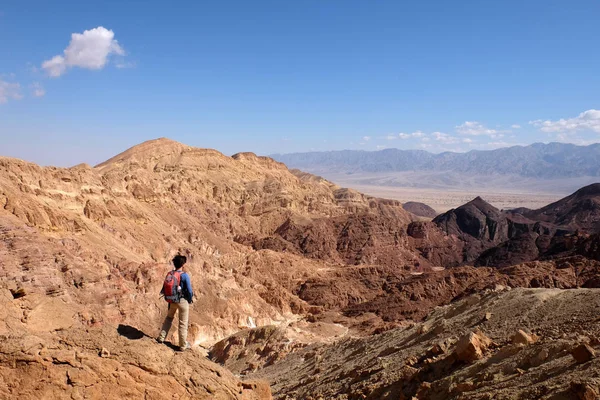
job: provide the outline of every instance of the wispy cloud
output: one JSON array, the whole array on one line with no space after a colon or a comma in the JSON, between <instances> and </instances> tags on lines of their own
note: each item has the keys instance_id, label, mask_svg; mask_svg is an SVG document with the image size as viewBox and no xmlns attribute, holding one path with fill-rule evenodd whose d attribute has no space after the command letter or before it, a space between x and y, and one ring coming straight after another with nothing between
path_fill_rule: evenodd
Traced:
<instances>
[{"instance_id":1,"label":"wispy cloud","mask_svg":"<svg viewBox=\"0 0 600 400\"><path fill-rule=\"evenodd\" d=\"M459 138L440 132L434 132L431 134L435 139L435 140L440 142L444 144L452 144L460 142Z\"/></svg>"},{"instance_id":2,"label":"wispy cloud","mask_svg":"<svg viewBox=\"0 0 600 400\"><path fill-rule=\"evenodd\" d=\"M46 94L45 90L39 82L35 82L30 85L32 96L37 97L42 97Z\"/></svg>"},{"instance_id":3,"label":"wispy cloud","mask_svg":"<svg viewBox=\"0 0 600 400\"><path fill-rule=\"evenodd\" d=\"M362 140L365 142L368 142L371 138L371 136L363 136Z\"/></svg>"},{"instance_id":4,"label":"wispy cloud","mask_svg":"<svg viewBox=\"0 0 600 400\"><path fill-rule=\"evenodd\" d=\"M124 56L125 52L114 37L114 32L103 27L99 27L79 33L73 33L69 44L63 52L63 55L57 55L50 59L43 62L42 67L50 77L58 77L62 75L70 68L76 67L94 70L103 69L108 62L109 55L113 54Z\"/></svg>"},{"instance_id":5,"label":"wispy cloud","mask_svg":"<svg viewBox=\"0 0 600 400\"><path fill-rule=\"evenodd\" d=\"M515 129L521 129L521 126L518 124L514 124L510 126L512 127L510 128Z\"/></svg>"},{"instance_id":6,"label":"wispy cloud","mask_svg":"<svg viewBox=\"0 0 600 400\"><path fill-rule=\"evenodd\" d=\"M8 82L0 79L0 104L4 104L11 100L19 100L23 98L21 91L21 85L16 82Z\"/></svg>"},{"instance_id":7,"label":"wispy cloud","mask_svg":"<svg viewBox=\"0 0 600 400\"><path fill-rule=\"evenodd\" d=\"M529 123L544 132L549 133L559 132L570 133L578 131L592 131L600 134L600 110L590 109L579 114L577 117L565 119L561 119L556 121L548 120L538 120L530 121Z\"/></svg>"},{"instance_id":8,"label":"wispy cloud","mask_svg":"<svg viewBox=\"0 0 600 400\"><path fill-rule=\"evenodd\" d=\"M410 134L404 133L399 133L398 136L401 139L420 138L426 135L426 134L421 131L416 131Z\"/></svg>"},{"instance_id":9,"label":"wispy cloud","mask_svg":"<svg viewBox=\"0 0 600 400\"><path fill-rule=\"evenodd\" d=\"M455 127L457 133L464 135L480 136L481 135L495 136L499 134L499 131L485 127L484 125L476 121L467 121L462 124Z\"/></svg>"}]
</instances>

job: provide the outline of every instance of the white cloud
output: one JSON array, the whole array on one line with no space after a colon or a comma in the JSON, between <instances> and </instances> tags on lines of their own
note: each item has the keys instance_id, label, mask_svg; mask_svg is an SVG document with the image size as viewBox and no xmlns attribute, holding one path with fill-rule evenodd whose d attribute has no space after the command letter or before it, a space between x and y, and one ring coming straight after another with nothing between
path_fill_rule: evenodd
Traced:
<instances>
[{"instance_id":1,"label":"white cloud","mask_svg":"<svg viewBox=\"0 0 600 400\"><path fill-rule=\"evenodd\" d=\"M398 136L400 139L419 138L425 136L425 135L426 134L421 131L416 131L410 134L404 133L399 133Z\"/></svg>"},{"instance_id":2,"label":"white cloud","mask_svg":"<svg viewBox=\"0 0 600 400\"><path fill-rule=\"evenodd\" d=\"M376 148L378 150L385 149L388 147L385 145L377 145Z\"/></svg>"},{"instance_id":3,"label":"white cloud","mask_svg":"<svg viewBox=\"0 0 600 400\"><path fill-rule=\"evenodd\" d=\"M433 132L432 135L435 139L435 140L440 142L444 144L451 144L458 143L459 139L455 137L449 135L445 133L439 132Z\"/></svg>"},{"instance_id":4,"label":"white cloud","mask_svg":"<svg viewBox=\"0 0 600 400\"><path fill-rule=\"evenodd\" d=\"M57 55L51 59L43 62L41 67L46 71L49 76L53 77L57 77L61 75L66 71L67 67L64 57Z\"/></svg>"},{"instance_id":5,"label":"white cloud","mask_svg":"<svg viewBox=\"0 0 600 400\"><path fill-rule=\"evenodd\" d=\"M364 136L362 139L363 141L367 142L372 138L369 136Z\"/></svg>"},{"instance_id":6,"label":"white cloud","mask_svg":"<svg viewBox=\"0 0 600 400\"><path fill-rule=\"evenodd\" d=\"M455 127L457 133L464 135L469 135L476 136L483 135L496 136L500 133L494 129L490 129L486 127L482 124L476 121L467 121L460 125Z\"/></svg>"},{"instance_id":7,"label":"white cloud","mask_svg":"<svg viewBox=\"0 0 600 400\"><path fill-rule=\"evenodd\" d=\"M431 139L427 137L425 137L420 140L423 142L429 142Z\"/></svg>"},{"instance_id":8,"label":"white cloud","mask_svg":"<svg viewBox=\"0 0 600 400\"><path fill-rule=\"evenodd\" d=\"M0 79L0 104L7 103L9 99L16 100L20 100L23 96L21 93L21 87L19 83L13 82L7 82Z\"/></svg>"},{"instance_id":9,"label":"white cloud","mask_svg":"<svg viewBox=\"0 0 600 400\"><path fill-rule=\"evenodd\" d=\"M473 143L473 140L469 138L463 138L462 141L462 143Z\"/></svg>"},{"instance_id":10,"label":"white cloud","mask_svg":"<svg viewBox=\"0 0 600 400\"><path fill-rule=\"evenodd\" d=\"M581 137L571 134L561 133L557 133L552 139L553 141L565 143L569 143L581 146L589 146L587 145L598 143L598 139L594 140L585 139Z\"/></svg>"},{"instance_id":11,"label":"white cloud","mask_svg":"<svg viewBox=\"0 0 600 400\"><path fill-rule=\"evenodd\" d=\"M39 82L35 82L30 85L30 88L33 96L36 97L42 97L46 94L45 90Z\"/></svg>"},{"instance_id":12,"label":"white cloud","mask_svg":"<svg viewBox=\"0 0 600 400\"><path fill-rule=\"evenodd\" d=\"M396 135L390 134L386 136L386 139L389 140L394 140L398 138Z\"/></svg>"},{"instance_id":13,"label":"white cloud","mask_svg":"<svg viewBox=\"0 0 600 400\"><path fill-rule=\"evenodd\" d=\"M514 124L510 126L512 127L510 128L515 129L519 129L522 127L518 124Z\"/></svg>"},{"instance_id":14,"label":"white cloud","mask_svg":"<svg viewBox=\"0 0 600 400\"><path fill-rule=\"evenodd\" d=\"M541 131L549 133L558 132L570 132L570 133L578 131L593 131L600 134L600 110L591 109L580 113L577 117L566 119L561 119L557 121L545 120L547 121L540 120L530 121L529 123L534 126L539 128Z\"/></svg>"},{"instance_id":15,"label":"white cloud","mask_svg":"<svg viewBox=\"0 0 600 400\"><path fill-rule=\"evenodd\" d=\"M57 55L50 59L43 62L42 67L50 77L59 77L66 72L68 68L77 67L94 70L98 70L103 68L107 64L109 56L113 54L124 56L125 52L114 38L114 32L101 26L90 30L87 30L82 33L73 33L69 44L62 55Z\"/></svg>"}]
</instances>

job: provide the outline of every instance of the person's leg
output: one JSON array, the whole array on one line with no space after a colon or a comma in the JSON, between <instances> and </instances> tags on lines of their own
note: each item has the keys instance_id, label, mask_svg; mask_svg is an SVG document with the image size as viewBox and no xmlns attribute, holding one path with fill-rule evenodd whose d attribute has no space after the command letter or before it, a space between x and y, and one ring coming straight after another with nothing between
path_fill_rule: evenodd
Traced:
<instances>
[{"instance_id":1,"label":"person's leg","mask_svg":"<svg viewBox=\"0 0 600 400\"><path fill-rule=\"evenodd\" d=\"M168 311L167 315L162 326L160 334L157 340L162 343L166 338L171 327L173 322L174 316L178 308L175 304L176 303L167 303L169 304Z\"/></svg>"},{"instance_id":2,"label":"person's leg","mask_svg":"<svg viewBox=\"0 0 600 400\"><path fill-rule=\"evenodd\" d=\"M187 337L188 324L189 310L189 303L185 299L181 299L179 303L179 345L182 349L186 349Z\"/></svg>"}]
</instances>

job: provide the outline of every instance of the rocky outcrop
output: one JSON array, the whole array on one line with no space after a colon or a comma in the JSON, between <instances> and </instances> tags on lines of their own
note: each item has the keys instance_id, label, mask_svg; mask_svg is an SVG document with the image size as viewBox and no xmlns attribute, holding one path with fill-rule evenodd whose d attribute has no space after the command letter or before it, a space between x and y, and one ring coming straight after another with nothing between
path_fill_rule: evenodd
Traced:
<instances>
[{"instance_id":1,"label":"rocky outcrop","mask_svg":"<svg viewBox=\"0 0 600 400\"><path fill-rule=\"evenodd\" d=\"M508 218L499 210L489 204L479 197L456 209L451 210L435 218L433 222L439 226L446 234L455 236L466 243L463 255L463 262L467 263L471 263L475 261L483 251L496 246L508 240L510 234L515 234L515 230L510 226Z\"/></svg>"},{"instance_id":2,"label":"rocky outcrop","mask_svg":"<svg viewBox=\"0 0 600 400\"><path fill-rule=\"evenodd\" d=\"M426 204L418 202L407 202L403 204L403 208L407 211L419 217L432 218L436 217L438 213L431 207Z\"/></svg>"},{"instance_id":3,"label":"rocky outcrop","mask_svg":"<svg viewBox=\"0 0 600 400\"><path fill-rule=\"evenodd\" d=\"M225 369L205 359L196 349L181 353L170 347L157 344L153 337L138 329L128 325L101 324L94 320L93 309L87 309L87 304L78 305L70 303L67 293L57 291L42 295L27 293L15 298L9 289L0 289L0 383L0 397L26 399L49 398L142 398L159 399L175 395L182 398L215 399L271 399L268 383L257 381L242 382Z\"/></svg>"}]
</instances>

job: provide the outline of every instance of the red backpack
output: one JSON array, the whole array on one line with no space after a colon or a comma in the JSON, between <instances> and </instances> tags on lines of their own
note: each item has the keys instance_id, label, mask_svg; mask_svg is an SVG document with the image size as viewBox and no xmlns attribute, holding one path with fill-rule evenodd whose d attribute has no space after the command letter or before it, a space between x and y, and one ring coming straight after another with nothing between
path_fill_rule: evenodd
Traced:
<instances>
[{"instance_id":1,"label":"red backpack","mask_svg":"<svg viewBox=\"0 0 600 400\"><path fill-rule=\"evenodd\" d=\"M184 272L182 271L171 270L166 276L163 285L163 293L166 301L170 303L178 303L182 296L182 292L180 284L181 280L181 274Z\"/></svg>"}]
</instances>

